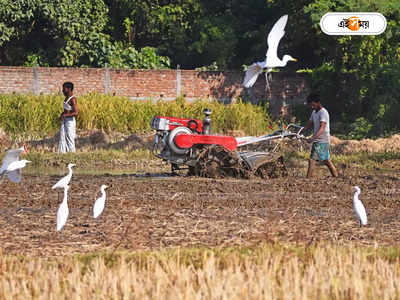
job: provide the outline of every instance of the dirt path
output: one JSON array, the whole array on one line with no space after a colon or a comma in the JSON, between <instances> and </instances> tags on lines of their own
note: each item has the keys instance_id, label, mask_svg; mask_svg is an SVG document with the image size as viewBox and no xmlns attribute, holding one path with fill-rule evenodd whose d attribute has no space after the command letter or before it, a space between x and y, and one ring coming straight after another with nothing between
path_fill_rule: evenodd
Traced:
<instances>
[{"instance_id":1,"label":"dirt path","mask_svg":"<svg viewBox=\"0 0 400 300\"><path fill-rule=\"evenodd\" d=\"M58 180L59 176L24 176L22 184L17 185L5 180L0 186L0 247L4 253L43 255L56 255L97 250L128 249L151 249L168 246L218 246L275 241L282 241L306 243L323 240L339 243L355 242L365 244L400 244L400 178L392 174L377 174L360 170L348 171L345 176L336 179L328 178L326 169L311 182L302 177L302 170L294 173L290 177L265 181L259 180L214 179L177 177L163 178L149 178L131 175L74 175L70 190L69 206L70 214L67 225L61 233L55 232L56 211L59 204L57 192L49 188ZM361 189L360 199L365 203L369 217L370 225L360 229L354 219L352 207L353 185L359 185ZM100 195L99 188L102 183L110 185L104 213L97 221L91 217L91 209L95 199Z\"/></svg>"}]
</instances>

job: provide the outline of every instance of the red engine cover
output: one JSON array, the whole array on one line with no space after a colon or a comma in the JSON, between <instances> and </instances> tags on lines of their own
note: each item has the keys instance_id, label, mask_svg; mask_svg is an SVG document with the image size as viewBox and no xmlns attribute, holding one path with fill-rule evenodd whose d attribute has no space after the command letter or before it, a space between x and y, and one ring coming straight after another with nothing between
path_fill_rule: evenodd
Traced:
<instances>
[{"instance_id":1,"label":"red engine cover","mask_svg":"<svg viewBox=\"0 0 400 300\"><path fill-rule=\"evenodd\" d=\"M213 144L222 146L227 149L232 151L237 149L237 142L235 138L231 136L225 136L203 135L198 135L180 134L175 137L174 141L177 146L181 148L186 149L190 148L196 144L202 144L213 145Z\"/></svg>"},{"instance_id":2,"label":"red engine cover","mask_svg":"<svg viewBox=\"0 0 400 300\"><path fill-rule=\"evenodd\" d=\"M192 131L196 131L197 133L201 133L202 131L202 122L201 120L191 119L180 118L172 117L157 117L167 119L170 121L169 126L169 128L171 131L177 127L183 126L186 127L190 128ZM197 124L197 129L196 126L196 122Z\"/></svg>"}]
</instances>

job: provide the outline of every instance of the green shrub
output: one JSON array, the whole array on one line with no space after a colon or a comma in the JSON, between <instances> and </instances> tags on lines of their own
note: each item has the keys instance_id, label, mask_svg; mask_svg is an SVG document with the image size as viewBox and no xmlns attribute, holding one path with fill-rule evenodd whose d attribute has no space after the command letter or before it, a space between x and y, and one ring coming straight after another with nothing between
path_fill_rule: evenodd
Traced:
<instances>
[{"instance_id":1,"label":"green shrub","mask_svg":"<svg viewBox=\"0 0 400 300\"><path fill-rule=\"evenodd\" d=\"M351 139L362 139L367 137L370 131L373 126L366 118L362 117L361 117L354 120L356 121L351 124L350 125L350 129L351 129L348 135Z\"/></svg>"}]
</instances>

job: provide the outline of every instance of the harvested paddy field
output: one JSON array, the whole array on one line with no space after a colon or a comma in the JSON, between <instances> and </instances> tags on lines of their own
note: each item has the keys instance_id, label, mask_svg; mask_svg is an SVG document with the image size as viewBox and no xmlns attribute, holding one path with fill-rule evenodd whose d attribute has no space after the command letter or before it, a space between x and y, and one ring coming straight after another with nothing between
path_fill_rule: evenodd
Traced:
<instances>
[{"instance_id":1,"label":"harvested paddy field","mask_svg":"<svg viewBox=\"0 0 400 300\"><path fill-rule=\"evenodd\" d=\"M87 169L77 166L71 182L68 201L70 210L68 221L62 232L56 232L56 212L63 196L50 188L65 172L64 167L57 170L60 175L37 174L28 167L20 185L4 180L0 185L0 244L4 254L19 254L52 256L97 251L137 250L173 247L252 245L265 242L283 242L308 244L324 241L340 244L353 243L367 245L400 245L400 239L400 179L398 171L398 160L392 160L392 171L368 170L347 165L339 178L330 178L327 168L319 167L313 180L304 179L305 167L291 167L289 177L265 180L257 179L211 179L195 177L172 176L167 173L141 173L129 171L129 165L124 167L124 174L103 173L91 174ZM352 202L354 184L361 187L360 197L367 209L369 225L360 229L353 215ZM100 196L100 184L108 184L106 207L99 219L92 219L92 209L95 199Z\"/></svg>"}]
</instances>

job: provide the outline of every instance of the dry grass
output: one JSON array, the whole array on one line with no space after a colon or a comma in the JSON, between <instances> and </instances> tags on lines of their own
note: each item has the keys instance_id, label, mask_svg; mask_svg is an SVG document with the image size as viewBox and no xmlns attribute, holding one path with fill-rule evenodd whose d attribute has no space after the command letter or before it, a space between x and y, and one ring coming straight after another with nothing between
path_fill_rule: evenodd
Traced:
<instances>
[{"instance_id":1,"label":"dry grass","mask_svg":"<svg viewBox=\"0 0 400 300\"><path fill-rule=\"evenodd\" d=\"M335 246L331 244L319 244L308 247L300 246L287 246L280 244L264 244L248 248L206 249L180 249L146 252L116 253L111 257L109 253L51 258L7 256L0 255L0 299L7 299L243 299L394 299L400 297L400 265L398 248L367 248L347 246Z\"/></svg>"},{"instance_id":2,"label":"dry grass","mask_svg":"<svg viewBox=\"0 0 400 300\"><path fill-rule=\"evenodd\" d=\"M392 136L387 138L379 138L374 140L370 139L356 140L341 140L333 136L331 140L332 148L333 152L339 154L344 154L360 152L376 153L389 152L400 152L400 134L396 134Z\"/></svg>"}]
</instances>

